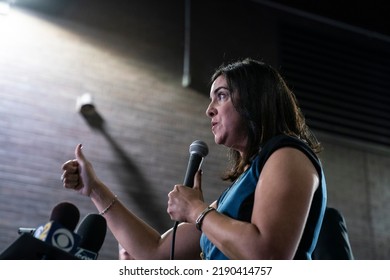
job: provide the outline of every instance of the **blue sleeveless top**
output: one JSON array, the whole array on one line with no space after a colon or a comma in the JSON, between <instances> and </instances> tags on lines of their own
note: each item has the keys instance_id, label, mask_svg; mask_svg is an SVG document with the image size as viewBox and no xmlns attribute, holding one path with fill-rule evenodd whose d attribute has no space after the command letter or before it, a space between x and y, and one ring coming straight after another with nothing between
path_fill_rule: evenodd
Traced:
<instances>
[{"instance_id":1,"label":"blue sleeveless top","mask_svg":"<svg viewBox=\"0 0 390 280\"><path fill-rule=\"evenodd\" d=\"M222 193L217 202L217 211L232 218L243 221L250 222L251 220L254 198L254 194L258 179L265 163L273 152L282 147L292 147L301 151L311 160L317 171L320 178L320 184L315 192L309 214L301 240L296 253L294 259L311 259L311 255L316 245L318 238L324 214L327 199L326 192L326 183L321 164L314 152L302 141L297 138L285 135L279 135L269 140L253 160L250 167L228 188ZM202 250L203 258L211 260L224 260L228 259L214 244L210 242L206 235L202 234L200 241L200 245Z\"/></svg>"}]
</instances>

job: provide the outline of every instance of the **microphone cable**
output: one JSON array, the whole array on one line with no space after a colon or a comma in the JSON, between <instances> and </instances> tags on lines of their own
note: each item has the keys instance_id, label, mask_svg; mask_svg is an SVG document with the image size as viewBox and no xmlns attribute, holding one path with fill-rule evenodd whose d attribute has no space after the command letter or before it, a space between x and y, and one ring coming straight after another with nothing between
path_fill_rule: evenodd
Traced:
<instances>
[{"instance_id":1,"label":"microphone cable","mask_svg":"<svg viewBox=\"0 0 390 280\"><path fill-rule=\"evenodd\" d=\"M176 221L174 224L172 231L172 240L171 245L170 260L174 260L175 243L176 235L177 228L180 222Z\"/></svg>"}]
</instances>

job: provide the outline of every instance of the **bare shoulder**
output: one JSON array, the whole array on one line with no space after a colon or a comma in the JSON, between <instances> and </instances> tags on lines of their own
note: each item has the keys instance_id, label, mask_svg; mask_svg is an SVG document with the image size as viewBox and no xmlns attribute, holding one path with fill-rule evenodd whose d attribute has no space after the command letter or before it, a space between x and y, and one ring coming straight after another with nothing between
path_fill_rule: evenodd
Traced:
<instances>
[{"instance_id":1,"label":"bare shoulder","mask_svg":"<svg viewBox=\"0 0 390 280\"><path fill-rule=\"evenodd\" d=\"M278 208L278 211L283 211L287 212L293 209L308 209L313 195L319 184L319 175L314 165L308 157L301 151L294 148L287 147L279 149L272 154L265 164L259 178L256 190L256 201L260 203L255 207L261 207L262 210L271 206Z\"/></svg>"},{"instance_id":2,"label":"bare shoulder","mask_svg":"<svg viewBox=\"0 0 390 280\"><path fill-rule=\"evenodd\" d=\"M268 173L277 173L281 176L288 176L293 178L299 175L301 176L306 174L311 177L312 176L318 177L317 171L313 163L306 154L302 151L298 149L290 147L285 147L277 150L271 155L264 166L262 174L268 175Z\"/></svg>"}]
</instances>

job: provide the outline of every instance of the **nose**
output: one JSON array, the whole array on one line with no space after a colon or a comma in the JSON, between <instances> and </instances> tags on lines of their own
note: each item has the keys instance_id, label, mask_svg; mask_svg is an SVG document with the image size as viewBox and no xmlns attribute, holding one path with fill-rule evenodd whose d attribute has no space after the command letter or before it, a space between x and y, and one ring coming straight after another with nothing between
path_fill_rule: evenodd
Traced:
<instances>
[{"instance_id":1,"label":"nose","mask_svg":"<svg viewBox=\"0 0 390 280\"><path fill-rule=\"evenodd\" d=\"M207 108L206 111L206 115L211 118L216 115L216 110L214 106L212 106L213 103L211 102Z\"/></svg>"}]
</instances>

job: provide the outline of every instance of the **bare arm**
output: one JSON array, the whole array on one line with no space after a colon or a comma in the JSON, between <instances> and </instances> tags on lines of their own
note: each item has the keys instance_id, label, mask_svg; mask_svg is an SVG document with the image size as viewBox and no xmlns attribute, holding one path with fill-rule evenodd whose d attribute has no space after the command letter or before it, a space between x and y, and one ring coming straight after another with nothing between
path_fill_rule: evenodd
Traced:
<instances>
[{"instance_id":1,"label":"bare arm","mask_svg":"<svg viewBox=\"0 0 390 280\"><path fill-rule=\"evenodd\" d=\"M108 212L104 215L107 221L108 226L116 238L131 255L134 259L169 259L170 255L172 240L172 228L162 235L155 230L128 210L123 204L118 201ZM193 225L183 223L178 226L176 234L175 249L175 259L190 259L199 258L200 249L199 248L199 242L200 234ZM91 196L92 200L98 209L104 200L99 198L114 196L108 193L100 197Z\"/></svg>"},{"instance_id":2,"label":"bare arm","mask_svg":"<svg viewBox=\"0 0 390 280\"><path fill-rule=\"evenodd\" d=\"M73 189L86 196L89 196L99 212L103 211L108 205L112 205L104 215L106 219L109 228L117 240L134 259L169 259L171 245L172 235L170 230L162 235L130 211L120 202L106 185L97 178L90 162L86 159L81 150L81 145L78 145L75 150L76 158L63 164L63 182L65 188ZM200 234L196 229L194 225L184 223L178 227L176 235L176 251L175 255L177 259L182 258L192 259L199 258L199 242Z\"/></svg>"}]
</instances>

